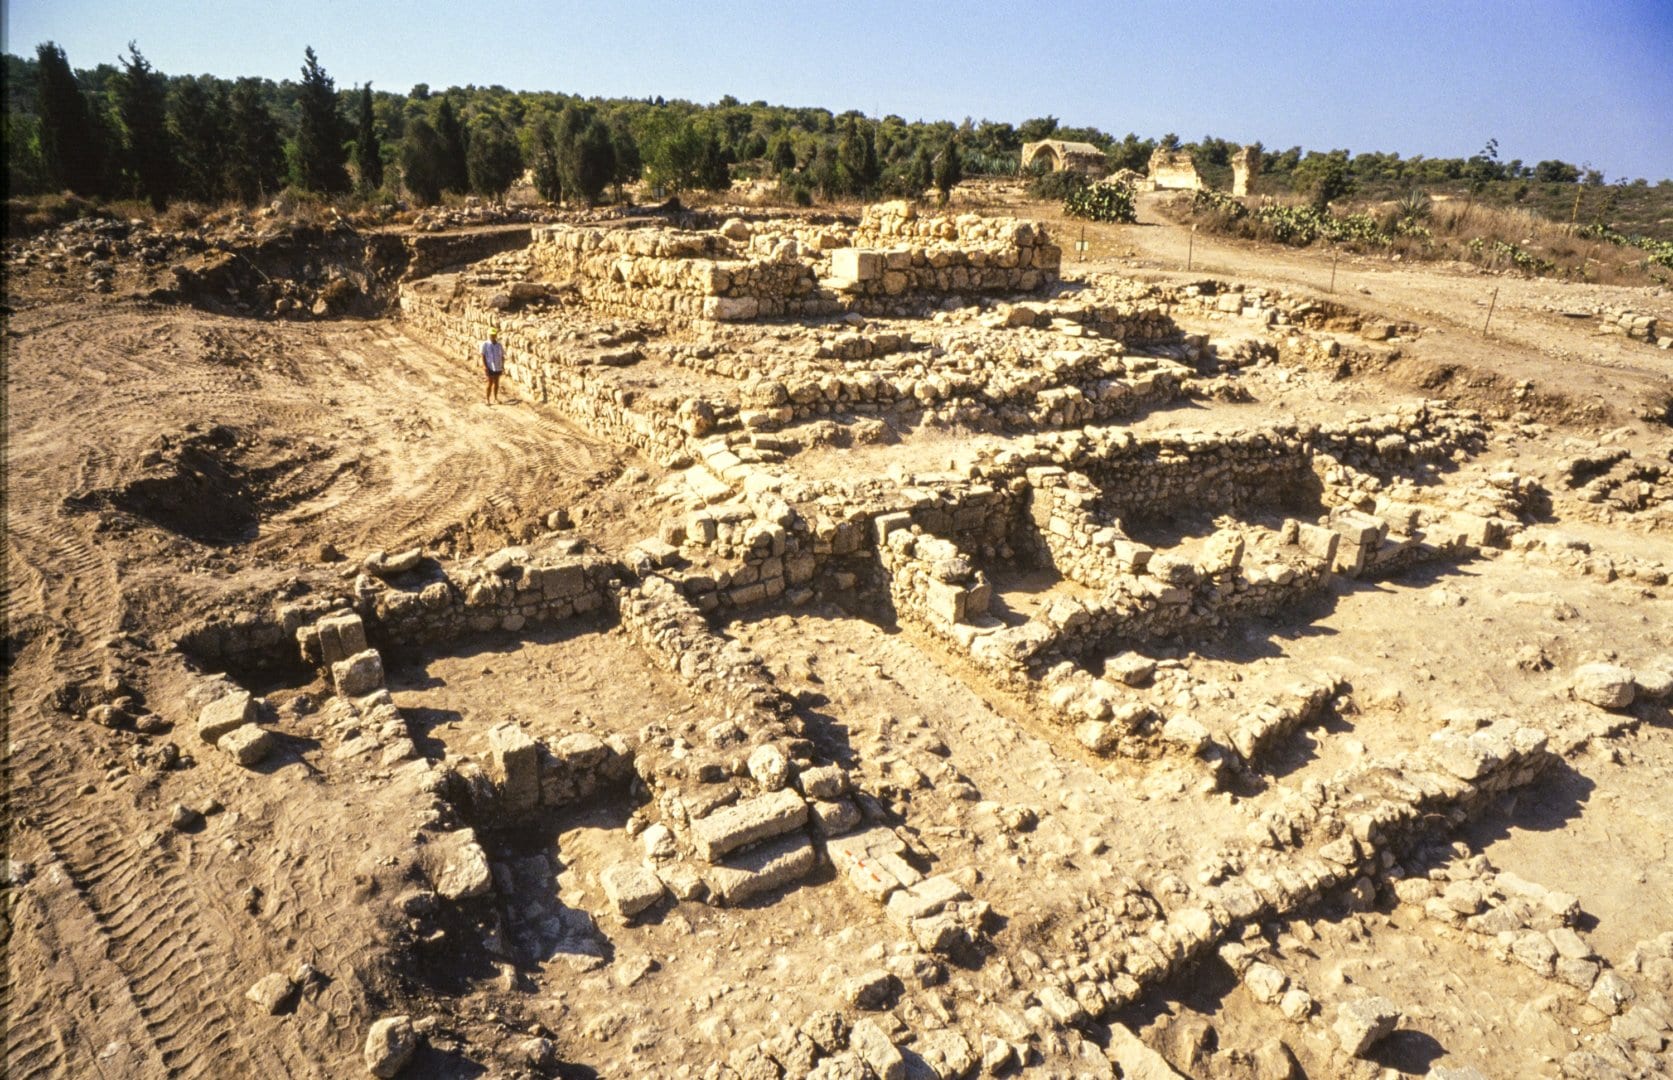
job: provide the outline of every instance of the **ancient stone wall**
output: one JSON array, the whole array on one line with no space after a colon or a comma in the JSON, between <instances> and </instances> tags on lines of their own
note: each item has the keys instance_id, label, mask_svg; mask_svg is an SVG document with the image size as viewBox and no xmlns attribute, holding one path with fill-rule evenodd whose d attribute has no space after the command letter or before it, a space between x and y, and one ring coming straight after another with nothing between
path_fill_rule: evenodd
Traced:
<instances>
[{"instance_id":1,"label":"ancient stone wall","mask_svg":"<svg viewBox=\"0 0 1673 1080\"><path fill-rule=\"evenodd\" d=\"M719 232L690 232L662 229L605 230L553 224L535 229L531 255L536 268L548 281L573 282L589 305L604 312L620 312L727 321L782 316L804 317L833 313L838 307L829 299L819 297L812 265L799 257L796 244L782 246L769 257L749 257Z\"/></svg>"},{"instance_id":2,"label":"ancient stone wall","mask_svg":"<svg viewBox=\"0 0 1673 1080\"><path fill-rule=\"evenodd\" d=\"M1261 149L1256 146L1244 146L1232 157L1233 179L1233 187L1232 194L1237 197L1245 197L1251 194L1251 186L1259 176L1261 164Z\"/></svg>"},{"instance_id":3,"label":"ancient stone wall","mask_svg":"<svg viewBox=\"0 0 1673 1080\"><path fill-rule=\"evenodd\" d=\"M557 343L536 317L505 314L483 306L482 299L465 291L453 278L440 277L403 285L400 292L401 317L414 333L460 363L480 372L479 350L490 326L497 326L507 352L506 377L594 434L632 447L659 461L682 455L687 435L681 423L692 425L693 408L686 399L668 394L628 395L598 367L585 363L586 357ZM701 403L706 424L735 411L728 402L717 400Z\"/></svg>"},{"instance_id":4,"label":"ancient stone wall","mask_svg":"<svg viewBox=\"0 0 1673 1080\"><path fill-rule=\"evenodd\" d=\"M1199 190L1204 186L1189 152L1181 150L1175 152L1159 148L1154 151L1148 164L1148 178L1154 190Z\"/></svg>"},{"instance_id":5,"label":"ancient stone wall","mask_svg":"<svg viewBox=\"0 0 1673 1080\"><path fill-rule=\"evenodd\" d=\"M831 252L828 283L839 292L855 297L894 298L923 293L1032 292L1057 280L1062 253L1033 222L973 215L920 217L909 202L892 202L868 206L852 238L854 247Z\"/></svg>"},{"instance_id":6,"label":"ancient stone wall","mask_svg":"<svg viewBox=\"0 0 1673 1080\"><path fill-rule=\"evenodd\" d=\"M357 609L363 611L375 639L401 645L454 640L474 634L496 631L520 631L526 627L553 623L608 608L619 569L614 560L592 555L560 556L532 554L526 549L513 546L448 571L437 564L432 572L393 576L390 580L364 578L357 586Z\"/></svg>"}]
</instances>

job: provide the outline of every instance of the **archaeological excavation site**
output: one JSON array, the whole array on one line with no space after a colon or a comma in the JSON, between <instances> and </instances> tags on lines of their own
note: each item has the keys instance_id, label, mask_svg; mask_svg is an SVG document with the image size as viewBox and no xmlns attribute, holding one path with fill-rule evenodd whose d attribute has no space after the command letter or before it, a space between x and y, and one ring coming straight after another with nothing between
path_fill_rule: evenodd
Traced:
<instances>
[{"instance_id":1,"label":"archaeological excavation site","mask_svg":"<svg viewBox=\"0 0 1673 1080\"><path fill-rule=\"evenodd\" d=\"M1673 316L1666 289L1573 285L1252 248L1184 234L1178 226L1095 225L1096 258L1062 225L998 199L940 210L898 201L830 211L671 206L565 213L439 212L426 228L289 227L255 213L192 233L110 218L7 243L6 386L8 818L5 1074L18 1077L1158 1078L1651 1077L1673 1071L1673 584L1673 353L1655 347ZM484 403L481 345L494 332L507 354L501 404Z\"/></svg>"}]
</instances>

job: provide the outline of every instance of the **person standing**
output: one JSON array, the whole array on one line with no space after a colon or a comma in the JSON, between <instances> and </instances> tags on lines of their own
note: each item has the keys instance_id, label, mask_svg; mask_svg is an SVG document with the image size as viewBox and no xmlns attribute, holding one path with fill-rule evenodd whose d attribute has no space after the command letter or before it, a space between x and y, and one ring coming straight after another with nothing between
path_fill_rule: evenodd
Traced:
<instances>
[{"instance_id":1,"label":"person standing","mask_svg":"<svg viewBox=\"0 0 1673 1080\"><path fill-rule=\"evenodd\" d=\"M504 370L505 352L503 345L499 341L499 332L497 328L490 328L488 340L481 345L481 355L485 369L487 382L484 403L493 404L500 402L499 383Z\"/></svg>"}]
</instances>

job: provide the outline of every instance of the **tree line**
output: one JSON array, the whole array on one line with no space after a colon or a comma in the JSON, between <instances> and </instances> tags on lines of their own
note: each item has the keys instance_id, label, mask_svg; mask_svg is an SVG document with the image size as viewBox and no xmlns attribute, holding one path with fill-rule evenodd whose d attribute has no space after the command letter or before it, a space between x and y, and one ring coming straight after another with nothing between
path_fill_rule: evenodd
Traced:
<instances>
[{"instance_id":1,"label":"tree line","mask_svg":"<svg viewBox=\"0 0 1673 1080\"><path fill-rule=\"evenodd\" d=\"M31 60L6 54L5 140L8 187L13 195L69 191L86 197L147 199L159 209L172 201L257 203L289 188L330 196L405 197L430 205L449 193L500 197L525 173L547 201L592 204L641 179L660 191L725 190L736 179L775 179L793 199L921 195L932 188L944 194L964 176L1015 174L1023 144L1046 137L1085 142L1100 148L1110 169L1143 171L1156 148L1186 150L1209 182L1226 187L1237 144L1210 135L1190 144L1169 133L1159 140L1063 126L1050 115L1013 124L990 121L918 121L724 99L711 105L660 99L604 99L471 86L434 92L423 83L402 94L361 86L339 88L309 47L296 80L164 75L132 44L116 63L76 71L61 48L47 41ZM1469 159L1431 159L1376 153L1261 151L1266 190L1314 190L1320 182L1371 185L1517 180L1547 183L1602 182L1596 170L1559 161L1499 162L1495 142Z\"/></svg>"}]
</instances>

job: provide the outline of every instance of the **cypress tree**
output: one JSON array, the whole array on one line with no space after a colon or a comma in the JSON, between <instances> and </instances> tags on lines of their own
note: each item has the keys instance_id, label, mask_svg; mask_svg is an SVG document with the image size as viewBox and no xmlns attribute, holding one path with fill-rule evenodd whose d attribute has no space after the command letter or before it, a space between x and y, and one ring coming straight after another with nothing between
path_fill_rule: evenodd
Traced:
<instances>
[{"instance_id":1,"label":"cypress tree","mask_svg":"<svg viewBox=\"0 0 1673 1080\"><path fill-rule=\"evenodd\" d=\"M466 192L469 179L466 138L449 98L443 95L437 110L434 130L442 144L443 189L455 193Z\"/></svg>"},{"instance_id":2,"label":"cypress tree","mask_svg":"<svg viewBox=\"0 0 1673 1080\"><path fill-rule=\"evenodd\" d=\"M37 47L40 142L44 179L52 190L69 189L80 196L98 193L101 178L100 143L90 117L89 108L63 49L50 41Z\"/></svg>"},{"instance_id":3,"label":"cypress tree","mask_svg":"<svg viewBox=\"0 0 1673 1080\"><path fill-rule=\"evenodd\" d=\"M775 172L781 175L796 169L796 159L793 141L788 131L779 135L772 149L772 165Z\"/></svg>"},{"instance_id":4,"label":"cypress tree","mask_svg":"<svg viewBox=\"0 0 1673 1080\"><path fill-rule=\"evenodd\" d=\"M283 143L275 120L264 101L259 79L243 78L236 83L231 96L228 127L230 132L227 182L230 193L249 206L281 188L285 164Z\"/></svg>"},{"instance_id":5,"label":"cypress tree","mask_svg":"<svg viewBox=\"0 0 1673 1080\"><path fill-rule=\"evenodd\" d=\"M299 115L296 139L295 171L297 184L306 190L331 194L346 192L350 186L347 172L341 120L338 111L334 82L320 65L312 48L306 47L299 98Z\"/></svg>"},{"instance_id":6,"label":"cypress tree","mask_svg":"<svg viewBox=\"0 0 1673 1080\"><path fill-rule=\"evenodd\" d=\"M522 162L515 138L497 114L483 112L474 118L467 156L468 177L471 191L494 198L501 197L522 171Z\"/></svg>"},{"instance_id":7,"label":"cypress tree","mask_svg":"<svg viewBox=\"0 0 1673 1080\"><path fill-rule=\"evenodd\" d=\"M548 113L534 116L525 129L525 156L533 173L533 181L539 195L548 202L557 203L561 201L563 190L562 174L559 150L554 130L555 120Z\"/></svg>"},{"instance_id":8,"label":"cypress tree","mask_svg":"<svg viewBox=\"0 0 1673 1080\"><path fill-rule=\"evenodd\" d=\"M113 80L118 112L124 131L124 165L138 191L149 199L154 209L163 210L173 193L173 158L167 123L165 82L138 50L135 42L130 42L128 55L122 58L124 68Z\"/></svg>"},{"instance_id":9,"label":"cypress tree","mask_svg":"<svg viewBox=\"0 0 1673 1080\"><path fill-rule=\"evenodd\" d=\"M595 118L588 123L579 135L572 150L573 190L590 204L597 200L616 174L616 159L609 129Z\"/></svg>"},{"instance_id":10,"label":"cypress tree","mask_svg":"<svg viewBox=\"0 0 1673 1080\"><path fill-rule=\"evenodd\" d=\"M228 155L227 105L224 87L216 87L213 93L197 79L184 79L175 88L170 119L171 132L176 148L179 193L186 198L204 202L219 202L226 196Z\"/></svg>"},{"instance_id":11,"label":"cypress tree","mask_svg":"<svg viewBox=\"0 0 1673 1080\"><path fill-rule=\"evenodd\" d=\"M355 156L361 189L368 192L381 188L383 181L383 167L380 144L375 131L372 93L370 83L366 83L362 88L359 105Z\"/></svg>"},{"instance_id":12,"label":"cypress tree","mask_svg":"<svg viewBox=\"0 0 1673 1080\"><path fill-rule=\"evenodd\" d=\"M614 166L612 178L616 188L616 196L620 199L622 185L637 180L640 176L643 165L638 143L625 121L618 117L609 129Z\"/></svg>"},{"instance_id":13,"label":"cypress tree","mask_svg":"<svg viewBox=\"0 0 1673 1080\"><path fill-rule=\"evenodd\" d=\"M938 193L938 201L941 206L947 203L951 189L963 179L962 162L957 142L956 136L950 135L935 163L934 176L934 185Z\"/></svg>"},{"instance_id":14,"label":"cypress tree","mask_svg":"<svg viewBox=\"0 0 1673 1080\"><path fill-rule=\"evenodd\" d=\"M428 205L436 203L440 199L444 184L445 162L445 147L436 130L421 116L415 116L408 121L400 152L403 183L410 194L421 203Z\"/></svg>"}]
</instances>

